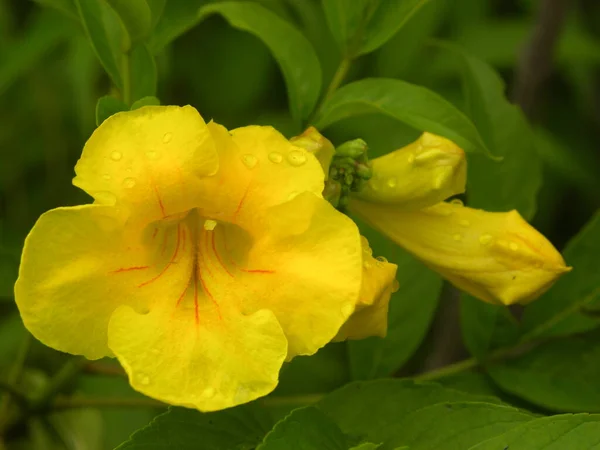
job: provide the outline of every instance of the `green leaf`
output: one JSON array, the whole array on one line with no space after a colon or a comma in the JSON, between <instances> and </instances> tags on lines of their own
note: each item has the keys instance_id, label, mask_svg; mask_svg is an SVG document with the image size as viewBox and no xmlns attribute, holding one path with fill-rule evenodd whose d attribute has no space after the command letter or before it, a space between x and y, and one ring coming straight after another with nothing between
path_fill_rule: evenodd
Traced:
<instances>
[{"instance_id":1,"label":"green leaf","mask_svg":"<svg viewBox=\"0 0 600 450\"><path fill-rule=\"evenodd\" d=\"M132 49L130 56L131 75L131 97L133 102L145 97L153 96L156 94L157 72L155 61L145 44L139 44Z\"/></svg>"},{"instance_id":2,"label":"green leaf","mask_svg":"<svg viewBox=\"0 0 600 450\"><path fill-rule=\"evenodd\" d=\"M109 117L119 112L129 110L128 106L120 100L117 99L111 96L104 96L99 98L96 106L96 126L100 126L101 123Z\"/></svg>"},{"instance_id":3,"label":"green leaf","mask_svg":"<svg viewBox=\"0 0 600 450\"><path fill-rule=\"evenodd\" d=\"M385 441L386 446L406 445L412 450L463 450L471 446L499 435L531 420L532 416L512 407L487 403L467 402L449 402L432 405L415 410L400 420L396 420L389 436Z\"/></svg>"},{"instance_id":4,"label":"green leaf","mask_svg":"<svg viewBox=\"0 0 600 450\"><path fill-rule=\"evenodd\" d=\"M287 86L291 115L298 120L306 118L312 111L319 97L321 84L321 71L318 59L311 45L303 35L289 23L265 8L257 4L244 2L224 2L222 3L210 4L201 8L199 14L201 18L217 13L221 15L234 27L251 33L263 41L279 64L283 73Z\"/></svg>"},{"instance_id":5,"label":"green leaf","mask_svg":"<svg viewBox=\"0 0 600 450\"><path fill-rule=\"evenodd\" d=\"M157 98L152 96L146 96L134 102L129 110L133 110L138 109L145 106L159 106L161 101Z\"/></svg>"},{"instance_id":6,"label":"green leaf","mask_svg":"<svg viewBox=\"0 0 600 450\"><path fill-rule=\"evenodd\" d=\"M198 450L200 442L202 450L249 449L256 447L270 430L273 425L273 421L266 411L254 404L247 404L237 407L212 413L203 413L193 410L178 408L172 408L167 412L157 417L146 427L138 431L126 442L119 446L117 450Z\"/></svg>"},{"instance_id":7,"label":"green leaf","mask_svg":"<svg viewBox=\"0 0 600 450\"><path fill-rule=\"evenodd\" d=\"M567 263L574 268L570 273L563 275L547 293L530 305L526 307L522 319L522 327L526 339L564 335L587 331L596 327L600 324L598 319L586 314L587 309L597 309L600 302L600 271L598 271L598 256L600 252L600 211L588 223L567 245L563 253Z\"/></svg>"},{"instance_id":8,"label":"green leaf","mask_svg":"<svg viewBox=\"0 0 600 450\"><path fill-rule=\"evenodd\" d=\"M376 450L381 447L382 444L364 443L363 443L348 449L351 450ZM394 450L401 450L403 449L397 448ZM402 447L407 449L409 448L407 447Z\"/></svg>"},{"instance_id":9,"label":"green leaf","mask_svg":"<svg viewBox=\"0 0 600 450\"><path fill-rule=\"evenodd\" d=\"M351 58L374 51L387 41L407 23L410 19L428 0L397 0L393 1L383 0L323 0L323 6L330 30L344 53Z\"/></svg>"},{"instance_id":10,"label":"green leaf","mask_svg":"<svg viewBox=\"0 0 600 450\"><path fill-rule=\"evenodd\" d=\"M79 20L79 15L74 0L33 0L37 3L43 6L53 8L59 11L65 15L72 19Z\"/></svg>"},{"instance_id":11,"label":"green leaf","mask_svg":"<svg viewBox=\"0 0 600 450\"><path fill-rule=\"evenodd\" d=\"M600 415L592 415L584 414L572 415L568 414L540 418L521 425L501 435L470 448L470 450L497 450L501 449L520 450L549 450L553 449L584 450L597 449L600 441Z\"/></svg>"},{"instance_id":12,"label":"green leaf","mask_svg":"<svg viewBox=\"0 0 600 450\"><path fill-rule=\"evenodd\" d=\"M323 398L317 405L323 412L335 421L344 433L350 436L354 436L358 441L375 442L384 442L387 449L389 442L405 430L396 426L414 412L426 407L440 403L467 401L486 401L490 403L500 403L497 399L465 393L445 388L435 383L419 383L411 380L391 379L381 379L372 381L351 383ZM394 440L394 445L401 445Z\"/></svg>"},{"instance_id":13,"label":"green leaf","mask_svg":"<svg viewBox=\"0 0 600 450\"><path fill-rule=\"evenodd\" d=\"M377 79L373 78L354 82L340 88L324 105L314 124L318 129L323 129L342 119L354 116L378 112L389 116L422 131L428 131L448 138L467 151L490 153L472 122L461 112L439 95L425 88L399 80L389 79Z\"/></svg>"},{"instance_id":14,"label":"green leaf","mask_svg":"<svg viewBox=\"0 0 600 450\"><path fill-rule=\"evenodd\" d=\"M117 58L111 46L103 20L103 13L101 5L98 0L75 0L81 20L87 35L101 63L117 88L122 89L122 79L117 63Z\"/></svg>"},{"instance_id":15,"label":"green leaf","mask_svg":"<svg viewBox=\"0 0 600 450\"><path fill-rule=\"evenodd\" d=\"M2 55L2 62L0 66L0 95L4 93L14 82L34 68L54 47L71 35L76 33L75 27L69 21L52 11L43 11L35 15L31 23L26 26L22 38L13 42Z\"/></svg>"},{"instance_id":16,"label":"green leaf","mask_svg":"<svg viewBox=\"0 0 600 450\"><path fill-rule=\"evenodd\" d=\"M153 54L156 54L178 37L191 29L199 22L199 18L197 14L199 8L209 2L209 0L170 0L164 5L161 16L152 35L149 40L149 46ZM161 0L151 0L151 7L153 3Z\"/></svg>"},{"instance_id":17,"label":"green leaf","mask_svg":"<svg viewBox=\"0 0 600 450\"><path fill-rule=\"evenodd\" d=\"M398 265L397 278L401 289L391 297L388 318L388 332L385 338L374 337L361 340L348 342L349 361L353 379L366 379L386 377L400 369L416 350L427 333L439 301L442 282L440 277L397 246L393 246L377 233L361 228L362 232L368 239L376 255L384 256Z\"/></svg>"},{"instance_id":18,"label":"green leaf","mask_svg":"<svg viewBox=\"0 0 600 450\"><path fill-rule=\"evenodd\" d=\"M267 434L261 444L255 450L301 450L312 449L335 450L348 450L348 444L346 438L337 425L314 406L295 410L283 420L276 424L272 431Z\"/></svg>"},{"instance_id":19,"label":"green leaf","mask_svg":"<svg viewBox=\"0 0 600 450\"><path fill-rule=\"evenodd\" d=\"M152 20L151 10L146 0L106 0L107 2L117 14L121 20L128 35L131 43L137 42L145 38L150 31Z\"/></svg>"},{"instance_id":20,"label":"green leaf","mask_svg":"<svg viewBox=\"0 0 600 450\"><path fill-rule=\"evenodd\" d=\"M590 334L548 342L518 358L487 366L488 372L502 390L547 409L562 412L600 412L600 391L597 384L600 379L600 334L596 332Z\"/></svg>"},{"instance_id":21,"label":"green leaf","mask_svg":"<svg viewBox=\"0 0 600 450\"><path fill-rule=\"evenodd\" d=\"M151 12L151 29L154 29L161 18L167 2L166 0L146 0Z\"/></svg>"}]
</instances>

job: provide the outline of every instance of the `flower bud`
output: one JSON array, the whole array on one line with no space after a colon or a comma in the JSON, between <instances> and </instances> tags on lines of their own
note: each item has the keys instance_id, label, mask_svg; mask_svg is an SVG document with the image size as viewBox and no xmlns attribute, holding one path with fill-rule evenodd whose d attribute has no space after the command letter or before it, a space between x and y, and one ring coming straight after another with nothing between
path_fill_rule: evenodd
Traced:
<instances>
[{"instance_id":1,"label":"flower bud","mask_svg":"<svg viewBox=\"0 0 600 450\"><path fill-rule=\"evenodd\" d=\"M415 142L371 161L372 165L373 176L356 197L369 202L393 204L408 210L418 209L435 204L451 196L464 192L466 181L466 160L463 150L447 139L426 132Z\"/></svg>"}]
</instances>

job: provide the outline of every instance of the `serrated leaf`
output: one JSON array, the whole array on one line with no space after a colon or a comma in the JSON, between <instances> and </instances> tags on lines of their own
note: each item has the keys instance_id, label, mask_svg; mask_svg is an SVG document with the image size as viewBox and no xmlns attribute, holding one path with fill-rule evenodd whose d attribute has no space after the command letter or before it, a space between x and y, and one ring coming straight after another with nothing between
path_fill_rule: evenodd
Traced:
<instances>
[{"instance_id":1,"label":"serrated leaf","mask_svg":"<svg viewBox=\"0 0 600 450\"><path fill-rule=\"evenodd\" d=\"M231 26L250 33L262 40L272 53L281 68L287 87L290 110L293 117L298 120L306 118L312 111L320 94L321 80L321 71L319 61L310 43L297 29L274 13L257 4L246 2L223 2L205 6L200 9L199 16L203 18L211 14L220 14L228 21Z\"/></svg>"},{"instance_id":2,"label":"serrated leaf","mask_svg":"<svg viewBox=\"0 0 600 450\"><path fill-rule=\"evenodd\" d=\"M596 332L590 334L548 342L518 358L507 360L501 363L490 365L487 368L489 374L502 390L550 410L561 412L600 412L600 391L597 384L600 379L600 334Z\"/></svg>"},{"instance_id":3,"label":"serrated leaf","mask_svg":"<svg viewBox=\"0 0 600 450\"><path fill-rule=\"evenodd\" d=\"M105 0L117 14L122 22L131 42L137 42L146 37L150 30L152 21L152 16L150 8L146 0Z\"/></svg>"},{"instance_id":4,"label":"serrated leaf","mask_svg":"<svg viewBox=\"0 0 600 450\"><path fill-rule=\"evenodd\" d=\"M409 414L402 419L395 422L394 426L385 442L387 448L400 445L406 445L412 450L463 450L473 445L497 436L503 433L531 420L532 416L512 407L487 403L469 402L447 402L421 408Z\"/></svg>"},{"instance_id":5,"label":"serrated leaf","mask_svg":"<svg viewBox=\"0 0 600 450\"><path fill-rule=\"evenodd\" d=\"M336 450L348 450L348 443L345 436L336 424L317 408L313 407L308 407L295 410L283 420L277 423L273 429L266 435L262 443L256 447L256 450L302 450L309 449Z\"/></svg>"},{"instance_id":6,"label":"serrated leaf","mask_svg":"<svg viewBox=\"0 0 600 450\"><path fill-rule=\"evenodd\" d=\"M600 415L578 414L580 415L560 415L536 419L514 428L502 435L481 443L470 448L469 450L497 450L501 449L520 450L591 450L600 448Z\"/></svg>"},{"instance_id":7,"label":"serrated leaf","mask_svg":"<svg viewBox=\"0 0 600 450\"><path fill-rule=\"evenodd\" d=\"M99 98L96 105L96 126L100 126L101 123L109 117L119 112L129 110L129 107L122 101L111 96L104 96Z\"/></svg>"},{"instance_id":8,"label":"serrated leaf","mask_svg":"<svg viewBox=\"0 0 600 450\"><path fill-rule=\"evenodd\" d=\"M525 309L522 319L522 327L526 339L565 335L587 331L600 325L599 319L585 313L587 308L593 309L598 307L600 300L600 271L598 271L598 256L600 252L600 212L598 212L587 224L567 245L563 253L566 263L574 268L571 272L562 276L548 292Z\"/></svg>"},{"instance_id":9,"label":"serrated leaf","mask_svg":"<svg viewBox=\"0 0 600 450\"><path fill-rule=\"evenodd\" d=\"M146 96L134 102L129 110L133 110L138 109L144 106L159 106L161 101L157 98L152 96Z\"/></svg>"},{"instance_id":10,"label":"serrated leaf","mask_svg":"<svg viewBox=\"0 0 600 450\"><path fill-rule=\"evenodd\" d=\"M434 92L423 87L411 84L400 80L371 78L354 82L344 86L337 91L333 95L324 105L314 123L317 128L322 129L342 119L370 113L381 113L422 131L426 131L443 136L453 141L466 151L490 153L472 122L461 112L450 103Z\"/></svg>"},{"instance_id":11,"label":"serrated leaf","mask_svg":"<svg viewBox=\"0 0 600 450\"><path fill-rule=\"evenodd\" d=\"M369 379L389 376L399 369L411 356L425 337L438 304L442 285L441 278L407 253L396 246L391 246L388 241L376 232L368 231L361 227L361 233L367 237L376 256L384 256L398 265L397 279L400 287L398 292L392 295L388 317L388 332L385 338L374 337L361 340L348 342L349 362L353 379Z\"/></svg>"},{"instance_id":12,"label":"serrated leaf","mask_svg":"<svg viewBox=\"0 0 600 450\"><path fill-rule=\"evenodd\" d=\"M323 412L335 421L344 433L355 438L359 441L374 442L384 442L387 449L389 440L394 437L399 430L396 425L407 416L422 408L440 403L466 401L485 401L491 403L501 403L496 398L475 395L448 389L433 383L421 383L410 380L394 379L381 379L372 381L351 383L323 398L317 405Z\"/></svg>"},{"instance_id":13,"label":"serrated leaf","mask_svg":"<svg viewBox=\"0 0 600 450\"><path fill-rule=\"evenodd\" d=\"M193 410L178 408L172 408L167 412L157 417L146 427L138 431L126 442L119 446L117 450L198 450L200 442L203 450L242 449L250 449L259 444L273 425L273 421L266 411L253 404L247 404L241 406L213 413L203 413Z\"/></svg>"},{"instance_id":14,"label":"serrated leaf","mask_svg":"<svg viewBox=\"0 0 600 450\"><path fill-rule=\"evenodd\" d=\"M133 102L145 97L153 96L156 94L157 74L156 64L154 58L147 48L145 44L137 44L131 51L130 57L131 73L131 98Z\"/></svg>"},{"instance_id":15,"label":"serrated leaf","mask_svg":"<svg viewBox=\"0 0 600 450\"><path fill-rule=\"evenodd\" d=\"M117 58L112 49L106 29L103 20L103 13L99 0L75 0L80 17L86 33L91 42L97 56L106 71L117 88L122 89L122 79L117 63Z\"/></svg>"},{"instance_id":16,"label":"serrated leaf","mask_svg":"<svg viewBox=\"0 0 600 450\"><path fill-rule=\"evenodd\" d=\"M374 51L387 41L407 23L410 19L428 0L397 0L393 1L383 0L323 0L323 6L330 30L344 53L351 58Z\"/></svg>"}]
</instances>

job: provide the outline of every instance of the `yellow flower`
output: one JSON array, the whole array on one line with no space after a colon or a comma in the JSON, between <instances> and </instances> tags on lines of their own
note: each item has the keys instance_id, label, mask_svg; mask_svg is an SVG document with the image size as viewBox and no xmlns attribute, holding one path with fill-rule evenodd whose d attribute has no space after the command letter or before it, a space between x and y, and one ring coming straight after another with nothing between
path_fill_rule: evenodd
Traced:
<instances>
[{"instance_id":1,"label":"yellow flower","mask_svg":"<svg viewBox=\"0 0 600 450\"><path fill-rule=\"evenodd\" d=\"M61 351L83 355L91 359L115 355L126 370L135 389L163 401L207 411L231 407L269 393L275 388L281 363L299 354L312 354L332 339L355 308L360 288L362 266L360 238L356 226L321 197L325 176L315 156L292 144L272 128L253 126L230 131L212 122L207 125L193 107L149 107L118 114L106 120L91 136L77 165L74 183L94 198L94 204L54 209L42 215L26 239L15 297L26 327L42 342Z\"/></svg>"},{"instance_id":2,"label":"yellow flower","mask_svg":"<svg viewBox=\"0 0 600 450\"><path fill-rule=\"evenodd\" d=\"M529 302L543 293L563 273L569 270L560 254L547 239L532 227L515 211L504 213L492 213L463 206L460 202L443 203L443 199L465 191L465 164L463 152L447 140L425 133L417 142L373 161L374 173L380 172L369 184L368 188L350 201L349 209L387 237L410 252L459 288L487 302L506 305ZM420 161L419 155L429 155Z\"/></svg>"},{"instance_id":3,"label":"yellow flower","mask_svg":"<svg viewBox=\"0 0 600 450\"><path fill-rule=\"evenodd\" d=\"M374 258L367 239L361 236L363 252L363 269L361 289L355 311L342 327L334 340L339 341L350 339L362 339L372 336L385 337L387 333L388 317L388 310L391 294L397 290L397 282L396 277L397 265L390 263L383 257Z\"/></svg>"}]
</instances>

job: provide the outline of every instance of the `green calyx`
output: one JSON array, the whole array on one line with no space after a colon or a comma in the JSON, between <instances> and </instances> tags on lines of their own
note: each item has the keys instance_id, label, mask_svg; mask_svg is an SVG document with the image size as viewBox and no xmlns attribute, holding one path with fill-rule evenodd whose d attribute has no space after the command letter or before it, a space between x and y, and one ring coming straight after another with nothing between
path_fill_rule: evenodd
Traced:
<instances>
[{"instance_id":1,"label":"green calyx","mask_svg":"<svg viewBox=\"0 0 600 450\"><path fill-rule=\"evenodd\" d=\"M373 172L367 156L368 147L365 141L361 139L354 139L343 144L336 148L334 155L329 167L329 175L322 195L339 210L344 210L349 202L349 197L351 193L360 191L364 185L372 176Z\"/></svg>"}]
</instances>

